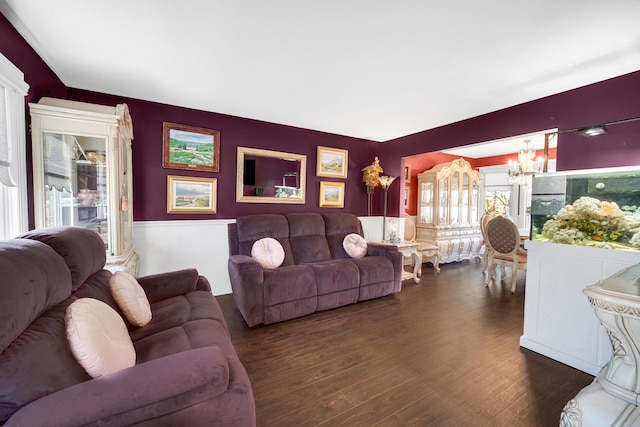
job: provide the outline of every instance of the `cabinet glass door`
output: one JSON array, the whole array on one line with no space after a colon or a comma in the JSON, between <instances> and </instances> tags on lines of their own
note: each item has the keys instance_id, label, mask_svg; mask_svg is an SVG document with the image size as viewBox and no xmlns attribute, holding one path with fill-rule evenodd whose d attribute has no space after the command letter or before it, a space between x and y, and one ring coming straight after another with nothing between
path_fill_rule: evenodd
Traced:
<instances>
[{"instance_id":1,"label":"cabinet glass door","mask_svg":"<svg viewBox=\"0 0 640 427\"><path fill-rule=\"evenodd\" d=\"M469 202L470 202L469 198L470 194L469 187L469 176L467 173L463 173L462 189L461 198L461 214L460 212L461 223L467 224L470 222L469 215Z\"/></svg>"},{"instance_id":2,"label":"cabinet glass door","mask_svg":"<svg viewBox=\"0 0 640 427\"><path fill-rule=\"evenodd\" d=\"M419 216L420 214L419 221L423 224L433 224L433 220L434 184L433 182L423 182L420 187L421 194L420 202L421 201Z\"/></svg>"},{"instance_id":3,"label":"cabinet glass door","mask_svg":"<svg viewBox=\"0 0 640 427\"><path fill-rule=\"evenodd\" d=\"M479 185L477 181L473 181L472 185L471 194L471 216L470 220L471 224L479 224Z\"/></svg>"},{"instance_id":4,"label":"cabinet glass door","mask_svg":"<svg viewBox=\"0 0 640 427\"><path fill-rule=\"evenodd\" d=\"M449 212L448 211L449 200L448 183L449 182L448 178L445 178L440 181L439 207L439 224L446 224L448 221Z\"/></svg>"},{"instance_id":5,"label":"cabinet glass door","mask_svg":"<svg viewBox=\"0 0 640 427\"><path fill-rule=\"evenodd\" d=\"M109 243L108 220L108 189L106 147L106 139L102 138L43 132L43 157L45 205L44 209L44 227L61 226L78 226L92 229L101 236L107 249Z\"/></svg>"},{"instance_id":6,"label":"cabinet glass door","mask_svg":"<svg viewBox=\"0 0 640 427\"><path fill-rule=\"evenodd\" d=\"M460 219L460 205L459 181L459 177L457 173L453 173L451 177L451 199L450 224L457 224Z\"/></svg>"}]
</instances>

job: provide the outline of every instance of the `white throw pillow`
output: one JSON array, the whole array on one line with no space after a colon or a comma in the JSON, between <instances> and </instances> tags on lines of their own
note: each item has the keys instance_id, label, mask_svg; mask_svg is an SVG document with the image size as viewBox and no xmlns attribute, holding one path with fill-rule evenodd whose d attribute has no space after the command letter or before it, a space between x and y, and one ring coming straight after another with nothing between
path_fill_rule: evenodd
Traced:
<instances>
[{"instance_id":1,"label":"white throw pillow","mask_svg":"<svg viewBox=\"0 0 640 427\"><path fill-rule=\"evenodd\" d=\"M274 269L278 267L283 263L285 256L284 250L281 244L276 239L270 238L264 238L254 242L251 252L251 256L265 269Z\"/></svg>"},{"instance_id":2,"label":"white throw pillow","mask_svg":"<svg viewBox=\"0 0 640 427\"><path fill-rule=\"evenodd\" d=\"M95 378L115 372L135 365L136 356L135 350L123 319L117 312L104 302L91 298L82 298L73 302L67 309L65 319L67 337L72 352L79 363L91 377Z\"/></svg>"},{"instance_id":3,"label":"white throw pillow","mask_svg":"<svg viewBox=\"0 0 640 427\"><path fill-rule=\"evenodd\" d=\"M144 326L150 322L152 318L152 314L149 302L143 289L135 278L129 273L122 271L117 271L110 279L109 284L111 293L114 299L128 320L132 325L140 327Z\"/></svg>"},{"instance_id":4,"label":"white throw pillow","mask_svg":"<svg viewBox=\"0 0 640 427\"><path fill-rule=\"evenodd\" d=\"M346 252L350 257L355 258L362 258L366 256L367 252L367 244L364 238L358 234L354 233L346 235L343 241L343 247Z\"/></svg>"}]
</instances>

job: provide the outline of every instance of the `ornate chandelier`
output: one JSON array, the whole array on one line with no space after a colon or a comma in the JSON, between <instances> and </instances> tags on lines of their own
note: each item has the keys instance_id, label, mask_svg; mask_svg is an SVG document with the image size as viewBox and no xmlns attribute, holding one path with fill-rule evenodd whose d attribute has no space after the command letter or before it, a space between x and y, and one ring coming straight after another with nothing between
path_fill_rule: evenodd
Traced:
<instances>
[{"instance_id":1,"label":"ornate chandelier","mask_svg":"<svg viewBox=\"0 0 640 427\"><path fill-rule=\"evenodd\" d=\"M508 160L508 166L509 182L513 184L526 185L530 184L534 175L541 172L542 163L542 159L540 156L535 160L536 150L529 147L529 140L525 140L525 148L524 148L518 152L518 161Z\"/></svg>"}]
</instances>

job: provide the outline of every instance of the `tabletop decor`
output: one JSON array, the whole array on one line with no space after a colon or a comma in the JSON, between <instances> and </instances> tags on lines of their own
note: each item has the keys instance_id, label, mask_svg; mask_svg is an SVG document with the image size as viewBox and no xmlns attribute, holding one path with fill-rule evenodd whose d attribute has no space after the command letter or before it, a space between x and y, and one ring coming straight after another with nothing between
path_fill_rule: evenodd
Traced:
<instances>
[{"instance_id":1,"label":"tabletop decor","mask_svg":"<svg viewBox=\"0 0 640 427\"><path fill-rule=\"evenodd\" d=\"M376 186L380 185L379 176L383 171L382 167L380 165L378 157L376 156L371 164L362 169L363 175L363 181L367 187L368 205L368 216L371 216L371 198Z\"/></svg>"}]
</instances>

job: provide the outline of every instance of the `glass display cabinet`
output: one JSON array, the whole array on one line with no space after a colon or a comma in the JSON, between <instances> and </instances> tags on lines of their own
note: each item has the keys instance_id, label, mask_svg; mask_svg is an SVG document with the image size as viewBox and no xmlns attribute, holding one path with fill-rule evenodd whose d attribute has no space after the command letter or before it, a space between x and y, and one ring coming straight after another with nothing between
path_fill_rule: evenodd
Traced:
<instances>
[{"instance_id":1,"label":"glass display cabinet","mask_svg":"<svg viewBox=\"0 0 640 427\"><path fill-rule=\"evenodd\" d=\"M137 259L133 245L131 142L133 138L132 124L127 105L121 104L113 107L49 98L44 98L37 103L30 103L31 126L33 150L34 200L35 228L62 226L76 226L90 228L103 239L107 258L106 268L113 271L124 270L135 275Z\"/></svg>"},{"instance_id":2,"label":"glass display cabinet","mask_svg":"<svg viewBox=\"0 0 640 427\"><path fill-rule=\"evenodd\" d=\"M468 162L461 158L451 162L439 164L432 168L418 175L418 195L417 240L439 245L440 251L440 263L445 263L478 257L482 241L479 223L479 195L480 179L478 171L472 169Z\"/></svg>"}]
</instances>

